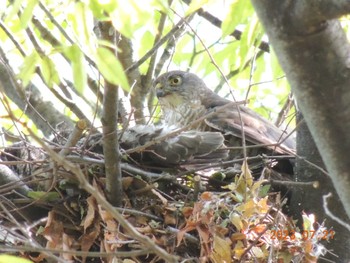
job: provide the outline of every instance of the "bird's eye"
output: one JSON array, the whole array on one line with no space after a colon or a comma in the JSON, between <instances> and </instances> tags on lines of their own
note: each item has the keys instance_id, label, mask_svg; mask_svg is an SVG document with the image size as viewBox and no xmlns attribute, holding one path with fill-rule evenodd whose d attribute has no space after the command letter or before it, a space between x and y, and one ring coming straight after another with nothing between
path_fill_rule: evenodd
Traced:
<instances>
[{"instance_id":1,"label":"bird's eye","mask_svg":"<svg viewBox=\"0 0 350 263\"><path fill-rule=\"evenodd\" d=\"M171 85L172 85L176 86L181 84L182 82L182 81L181 77L177 76L175 77L174 77L169 80L170 84Z\"/></svg>"}]
</instances>

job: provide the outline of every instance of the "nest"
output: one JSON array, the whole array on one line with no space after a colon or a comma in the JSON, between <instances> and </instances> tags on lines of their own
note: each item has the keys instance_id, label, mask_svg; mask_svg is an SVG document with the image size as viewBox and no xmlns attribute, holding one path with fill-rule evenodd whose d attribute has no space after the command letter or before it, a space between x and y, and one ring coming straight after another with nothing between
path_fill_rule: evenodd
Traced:
<instances>
[{"instance_id":1,"label":"nest","mask_svg":"<svg viewBox=\"0 0 350 263\"><path fill-rule=\"evenodd\" d=\"M292 262L316 262L321 247L318 243L323 237L321 227L311 235L312 224L306 229L298 229L294 222L282 212L283 203L279 193L269 191L269 186L263 178L257 179L251 174L249 163L234 159L231 164L241 162L241 166L225 165L220 161L227 152L223 147L219 134L181 132L164 138L169 132L154 127L146 131L138 128L128 131L127 139L118 138L121 146L118 165L122 176L116 175L116 182L120 179L122 191L115 193L109 192L103 150L102 135L85 135L84 139L80 139L82 132L72 132L69 138L55 139L49 142L40 141L40 147L26 142L20 142L5 149L1 154L0 172L2 176L1 229L1 251L27 258L35 262L45 262L53 259L58 262L123 262ZM119 208L112 206L109 201L111 193L121 197ZM268 167L264 166L265 173ZM211 136L209 141L206 136Z\"/></svg>"}]
</instances>

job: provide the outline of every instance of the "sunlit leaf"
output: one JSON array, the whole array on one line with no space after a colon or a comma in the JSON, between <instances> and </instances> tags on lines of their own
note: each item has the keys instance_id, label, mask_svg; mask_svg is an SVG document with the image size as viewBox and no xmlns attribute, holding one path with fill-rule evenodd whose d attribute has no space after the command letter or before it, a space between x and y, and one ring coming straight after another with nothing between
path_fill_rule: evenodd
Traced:
<instances>
[{"instance_id":1,"label":"sunlit leaf","mask_svg":"<svg viewBox=\"0 0 350 263\"><path fill-rule=\"evenodd\" d=\"M89 43L91 36L91 29L88 25L89 21L91 24L92 18L92 13L85 3L84 3L80 1L76 1L70 13L68 13L67 18L71 24L74 31L74 32L80 41L85 44L89 44Z\"/></svg>"},{"instance_id":2,"label":"sunlit leaf","mask_svg":"<svg viewBox=\"0 0 350 263\"><path fill-rule=\"evenodd\" d=\"M230 10L223 21L221 27L223 36L226 36L230 34L236 29L239 24L245 24L246 20L250 17L254 10L250 2L251 1L239 0L232 0L232 2L230 6Z\"/></svg>"},{"instance_id":3,"label":"sunlit leaf","mask_svg":"<svg viewBox=\"0 0 350 263\"><path fill-rule=\"evenodd\" d=\"M240 42L240 55L241 59L240 72L246 64L248 62L254 58L254 53L256 53L258 49L256 44L260 43L260 41L262 36L262 32L260 24L256 16L253 16L253 18L250 22L247 27L244 31Z\"/></svg>"},{"instance_id":4,"label":"sunlit leaf","mask_svg":"<svg viewBox=\"0 0 350 263\"><path fill-rule=\"evenodd\" d=\"M231 223L235 226L238 231L241 231L243 227L243 225L241 217L238 213L231 213L230 215L230 219Z\"/></svg>"},{"instance_id":5,"label":"sunlit leaf","mask_svg":"<svg viewBox=\"0 0 350 263\"><path fill-rule=\"evenodd\" d=\"M28 85L31 80L33 75L34 75L36 68L36 67L41 60L40 56L39 55L36 51L33 51L29 56L25 57L19 73L17 76L22 80L22 84L25 88Z\"/></svg>"},{"instance_id":6,"label":"sunlit leaf","mask_svg":"<svg viewBox=\"0 0 350 263\"><path fill-rule=\"evenodd\" d=\"M103 47L99 47L98 49L97 47L96 58L96 62L99 69L101 73L104 77L106 80L115 85L121 85L123 89L128 91L130 89L129 84L122 66L119 61L116 57L114 53L113 53L108 49Z\"/></svg>"},{"instance_id":7,"label":"sunlit leaf","mask_svg":"<svg viewBox=\"0 0 350 263\"><path fill-rule=\"evenodd\" d=\"M261 193L260 190L261 186L264 182L264 180L260 180L258 181L253 183L253 184L251 188L251 192L255 194L256 193L260 194Z\"/></svg>"},{"instance_id":8,"label":"sunlit leaf","mask_svg":"<svg viewBox=\"0 0 350 263\"><path fill-rule=\"evenodd\" d=\"M82 93L86 85L87 81L87 75L85 65L86 62L83 53L77 45L72 45L65 50L65 53L68 57L70 59L73 73L73 79L75 87L80 93Z\"/></svg>"},{"instance_id":9,"label":"sunlit leaf","mask_svg":"<svg viewBox=\"0 0 350 263\"><path fill-rule=\"evenodd\" d=\"M238 241L235 246L233 250L234 250L235 254L235 257L239 259L240 259L243 254L244 253L246 252L246 248L242 241Z\"/></svg>"},{"instance_id":10,"label":"sunlit leaf","mask_svg":"<svg viewBox=\"0 0 350 263\"><path fill-rule=\"evenodd\" d=\"M90 9L93 13L96 18L105 18L107 14L105 13L109 13L113 12L117 7L118 9L118 1L108 1L94 0L90 0L89 3L89 7Z\"/></svg>"},{"instance_id":11,"label":"sunlit leaf","mask_svg":"<svg viewBox=\"0 0 350 263\"><path fill-rule=\"evenodd\" d=\"M231 262L231 246L230 241L222 238L217 235L214 236L213 247L212 258L215 263L230 262Z\"/></svg>"},{"instance_id":12,"label":"sunlit leaf","mask_svg":"<svg viewBox=\"0 0 350 263\"><path fill-rule=\"evenodd\" d=\"M27 27L28 23L31 19L33 15L33 11L36 6L39 2L39 0L26 0L28 1L26 6L23 10L22 14L20 16L20 20L22 28L24 29Z\"/></svg>"},{"instance_id":13,"label":"sunlit leaf","mask_svg":"<svg viewBox=\"0 0 350 263\"><path fill-rule=\"evenodd\" d=\"M278 78L284 75L285 74L280 65L276 55L273 49L270 51L271 55L270 57L271 61L271 65L272 73L274 78Z\"/></svg>"},{"instance_id":14,"label":"sunlit leaf","mask_svg":"<svg viewBox=\"0 0 350 263\"><path fill-rule=\"evenodd\" d=\"M256 208L258 209L258 213L262 213L263 214L268 212L269 208L268 202L268 198L266 195L266 197L259 200L257 205Z\"/></svg>"},{"instance_id":15,"label":"sunlit leaf","mask_svg":"<svg viewBox=\"0 0 350 263\"><path fill-rule=\"evenodd\" d=\"M21 7L21 5L23 2L23 0L17 0L15 1L11 4L11 6L10 11L6 14L7 16L6 15L6 19L5 21L7 22L13 18L13 17L17 15Z\"/></svg>"},{"instance_id":16,"label":"sunlit leaf","mask_svg":"<svg viewBox=\"0 0 350 263\"><path fill-rule=\"evenodd\" d=\"M309 215L305 213L304 212L302 216L303 220L303 229L306 230L314 230L313 224L315 223L315 218L314 214L309 214Z\"/></svg>"},{"instance_id":17,"label":"sunlit leaf","mask_svg":"<svg viewBox=\"0 0 350 263\"><path fill-rule=\"evenodd\" d=\"M249 187L251 187L253 183L253 179L254 179L248 165L248 162L245 160L242 165L242 169L241 167L242 172L241 176L243 177L246 183Z\"/></svg>"},{"instance_id":18,"label":"sunlit leaf","mask_svg":"<svg viewBox=\"0 0 350 263\"><path fill-rule=\"evenodd\" d=\"M258 246L253 246L252 249L252 253L254 256L254 257L258 258L262 258L266 257L266 256L261 249L262 248L256 247Z\"/></svg>"},{"instance_id":19,"label":"sunlit leaf","mask_svg":"<svg viewBox=\"0 0 350 263\"><path fill-rule=\"evenodd\" d=\"M145 2L141 6L138 1L130 0L128 1L123 1L123 4L119 5L110 15L110 18L112 22L114 27L122 34L128 38L132 39L134 37L135 31L141 28L147 28L151 23L149 22L153 21L152 17L155 10L153 7L153 3Z\"/></svg>"},{"instance_id":20,"label":"sunlit leaf","mask_svg":"<svg viewBox=\"0 0 350 263\"><path fill-rule=\"evenodd\" d=\"M33 263L33 261L23 258L17 257L18 256L8 255L2 254L4 255L0 255L0 263Z\"/></svg>"},{"instance_id":21,"label":"sunlit leaf","mask_svg":"<svg viewBox=\"0 0 350 263\"><path fill-rule=\"evenodd\" d=\"M60 80L59 79L58 71L57 70L54 62L48 57L44 57L40 66L43 77L48 87L52 88L54 84L59 84Z\"/></svg>"},{"instance_id":22,"label":"sunlit leaf","mask_svg":"<svg viewBox=\"0 0 350 263\"><path fill-rule=\"evenodd\" d=\"M237 183L236 181L237 187L235 193L236 195L239 194L246 196L246 193L250 192L251 187L253 183L253 177L246 161L244 161L241 168L241 173L239 177L237 179Z\"/></svg>"},{"instance_id":23,"label":"sunlit leaf","mask_svg":"<svg viewBox=\"0 0 350 263\"><path fill-rule=\"evenodd\" d=\"M186 15L190 14L202 7L202 6L206 4L211 0L192 0L187 11L186 10Z\"/></svg>"},{"instance_id":24,"label":"sunlit leaf","mask_svg":"<svg viewBox=\"0 0 350 263\"><path fill-rule=\"evenodd\" d=\"M240 211L243 215L244 218L250 218L255 212L256 214L257 209L257 205L254 199L250 199L245 203L244 203L241 205L237 206L237 211Z\"/></svg>"}]
</instances>

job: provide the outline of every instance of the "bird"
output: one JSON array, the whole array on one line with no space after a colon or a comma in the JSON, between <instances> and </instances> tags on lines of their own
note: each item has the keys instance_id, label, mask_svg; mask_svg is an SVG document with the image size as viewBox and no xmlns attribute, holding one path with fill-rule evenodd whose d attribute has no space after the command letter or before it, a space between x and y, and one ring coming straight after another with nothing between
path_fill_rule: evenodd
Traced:
<instances>
[{"instance_id":1,"label":"bird","mask_svg":"<svg viewBox=\"0 0 350 263\"><path fill-rule=\"evenodd\" d=\"M257 113L245 106L236 103L220 96L210 89L201 78L192 73L178 70L167 72L157 77L153 84L154 89L159 102L165 124L180 127L188 127L200 131L204 131L221 132L225 137L225 145L231 147L242 145L242 129L244 133L246 145L259 145L257 152L263 153L270 152L281 154L289 154L295 151L295 140L284 131ZM232 157L242 157L242 150L229 155ZM249 153L254 151L246 151Z\"/></svg>"},{"instance_id":2,"label":"bird","mask_svg":"<svg viewBox=\"0 0 350 263\"><path fill-rule=\"evenodd\" d=\"M119 131L119 143L121 148L121 152L140 164L159 169L160 170L165 167L189 169L195 166L199 167L210 162L217 162L228 157L228 151L224 146L224 136L219 132L194 131L194 130L178 132L176 126L146 124L148 125L138 124ZM77 149L88 149L88 152L102 154L103 152L103 134L98 133L82 137L77 144Z\"/></svg>"},{"instance_id":3,"label":"bird","mask_svg":"<svg viewBox=\"0 0 350 263\"><path fill-rule=\"evenodd\" d=\"M178 132L176 126L166 125L145 125L139 124L125 130L120 140L121 147L134 153L132 156L140 162L147 163L155 166L174 167L178 165L184 167L195 165L199 167L202 164L206 164L209 162L217 162L228 157L228 151L224 147L224 136L219 132L211 132L190 130ZM145 148L145 150L140 150L140 148Z\"/></svg>"}]
</instances>

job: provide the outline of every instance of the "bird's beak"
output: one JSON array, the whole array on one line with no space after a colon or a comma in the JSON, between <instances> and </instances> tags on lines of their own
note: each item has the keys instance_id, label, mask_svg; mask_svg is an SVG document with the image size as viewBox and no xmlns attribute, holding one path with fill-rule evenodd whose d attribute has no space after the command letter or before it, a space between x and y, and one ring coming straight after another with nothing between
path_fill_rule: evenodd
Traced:
<instances>
[{"instance_id":1,"label":"bird's beak","mask_svg":"<svg viewBox=\"0 0 350 263\"><path fill-rule=\"evenodd\" d=\"M166 96L166 92L165 94L164 90L158 89L160 90L156 90L156 95L158 98Z\"/></svg>"},{"instance_id":2,"label":"bird's beak","mask_svg":"<svg viewBox=\"0 0 350 263\"><path fill-rule=\"evenodd\" d=\"M157 83L155 87L156 93L156 95L158 98L163 97L167 95L163 88L163 85L161 83Z\"/></svg>"}]
</instances>

